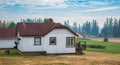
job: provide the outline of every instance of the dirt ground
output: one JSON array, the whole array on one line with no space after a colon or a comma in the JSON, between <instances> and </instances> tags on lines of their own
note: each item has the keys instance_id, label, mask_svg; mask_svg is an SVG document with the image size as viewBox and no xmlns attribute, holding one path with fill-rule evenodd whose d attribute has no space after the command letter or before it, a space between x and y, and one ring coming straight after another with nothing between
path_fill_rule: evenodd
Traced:
<instances>
[{"instance_id":1,"label":"dirt ground","mask_svg":"<svg viewBox=\"0 0 120 65\"><path fill-rule=\"evenodd\" d=\"M113 42L120 43L120 38L108 38L109 40L109 42ZM93 40L102 41L105 39L103 38L87 38Z\"/></svg>"},{"instance_id":2,"label":"dirt ground","mask_svg":"<svg viewBox=\"0 0 120 65\"><path fill-rule=\"evenodd\" d=\"M106 53L90 52L85 52L85 54L83 55L55 55L39 56L5 56L1 57L0 55L0 65L120 65L120 54L110 54Z\"/></svg>"}]
</instances>

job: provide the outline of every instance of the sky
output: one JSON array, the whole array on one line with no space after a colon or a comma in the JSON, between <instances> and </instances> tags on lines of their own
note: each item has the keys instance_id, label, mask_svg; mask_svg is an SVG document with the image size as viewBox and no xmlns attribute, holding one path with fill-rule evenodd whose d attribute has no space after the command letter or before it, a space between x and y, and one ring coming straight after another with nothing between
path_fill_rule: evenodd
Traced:
<instances>
[{"instance_id":1,"label":"sky","mask_svg":"<svg viewBox=\"0 0 120 65\"><path fill-rule=\"evenodd\" d=\"M72 25L73 22L77 22L77 23L82 25L84 22L88 21L92 21L92 19L96 19L99 25L102 27L102 26L108 16L109 19L111 17L116 18L120 18L120 0L0 0L0 20L4 20L9 21L14 20L12 21L20 22L21 19L32 18L32 19L37 18L43 18L41 19L48 18L54 18L52 19L56 22L64 23L65 20L69 20L70 21L70 25Z\"/></svg>"}]
</instances>

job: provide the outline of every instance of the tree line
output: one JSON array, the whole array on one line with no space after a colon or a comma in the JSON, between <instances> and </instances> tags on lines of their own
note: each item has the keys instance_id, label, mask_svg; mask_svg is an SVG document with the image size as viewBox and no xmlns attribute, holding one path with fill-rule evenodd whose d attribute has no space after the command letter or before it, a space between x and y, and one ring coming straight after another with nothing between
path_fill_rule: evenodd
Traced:
<instances>
[{"instance_id":1,"label":"tree line","mask_svg":"<svg viewBox=\"0 0 120 65\"><path fill-rule=\"evenodd\" d=\"M0 19L0 28L16 28L16 23L13 21L5 22L7 21L1 21Z\"/></svg>"},{"instance_id":2,"label":"tree line","mask_svg":"<svg viewBox=\"0 0 120 65\"><path fill-rule=\"evenodd\" d=\"M32 19L28 18L26 19L21 19L21 22L28 23L43 23L50 22L54 22L52 18L44 18L44 20L43 20L40 18L36 19L38 18Z\"/></svg>"},{"instance_id":3,"label":"tree line","mask_svg":"<svg viewBox=\"0 0 120 65\"><path fill-rule=\"evenodd\" d=\"M92 21L87 21L81 25L82 24L79 24L76 22L73 23L73 25L68 24L71 22L68 20L64 21L64 25L71 29L73 31L77 33L79 33L86 36L90 36L101 37L120 37L120 19L112 18L106 18L106 22L105 20L102 30L100 30L100 28L98 24L97 20L93 19ZM28 23L42 23L53 22L55 21L51 18L44 18L44 20L43 20L40 18L36 19L35 17L35 19L31 19L27 18L28 19L21 19L21 22ZM0 28L16 28L16 24L17 25L14 21L10 21L10 23L6 23L5 21L1 21L0 19Z\"/></svg>"},{"instance_id":4,"label":"tree line","mask_svg":"<svg viewBox=\"0 0 120 65\"><path fill-rule=\"evenodd\" d=\"M106 18L106 20L103 26L102 30L100 30L100 28L98 24L97 20L93 19L90 23L90 21L86 21L86 22L82 24L82 26L79 25L81 24L77 24L77 22L74 22L72 26L70 25L69 24L69 20L65 21L64 20L64 25L71 29L72 30L77 33L79 33L86 36L102 37L106 37L104 38L111 37L120 37L120 19L118 20L115 18Z\"/></svg>"},{"instance_id":5,"label":"tree line","mask_svg":"<svg viewBox=\"0 0 120 65\"><path fill-rule=\"evenodd\" d=\"M37 18L33 19L28 18L26 19L21 19L20 23L21 22L26 23L41 23L54 22L52 18L44 18L44 20L40 19L42 18L35 19ZM0 19L0 28L16 28L17 25L15 21L8 21L10 22L2 21Z\"/></svg>"},{"instance_id":6,"label":"tree line","mask_svg":"<svg viewBox=\"0 0 120 65\"><path fill-rule=\"evenodd\" d=\"M84 23L83 23L82 27L79 23L77 27L77 22L74 22L72 26L70 25L69 24L69 20L66 21L64 21L64 25L71 29L73 31L77 33L79 33L83 35L89 36L92 35L90 36L94 35L92 36L97 36L99 32L99 28L98 24L96 20L91 21L93 22L87 21Z\"/></svg>"},{"instance_id":7,"label":"tree line","mask_svg":"<svg viewBox=\"0 0 120 65\"><path fill-rule=\"evenodd\" d=\"M120 37L120 19L117 20L116 18L112 19L114 18L107 18L105 24L104 22L104 26L101 31L100 36L107 37Z\"/></svg>"}]
</instances>

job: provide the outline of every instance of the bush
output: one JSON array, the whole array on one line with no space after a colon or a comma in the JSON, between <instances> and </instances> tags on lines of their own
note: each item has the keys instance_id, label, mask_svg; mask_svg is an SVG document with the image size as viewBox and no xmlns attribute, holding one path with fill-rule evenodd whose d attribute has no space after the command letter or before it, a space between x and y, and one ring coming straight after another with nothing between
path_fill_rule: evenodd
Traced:
<instances>
[{"instance_id":1,"label":"bush","mask_svg":"<svg viewBox=\"0 0 120 65\"><path fill-rule=\"evenodd\" d=\"M87 47L92 48L104 49L106 48L106 46L100 45L87 45Z\"/></svg>"},{"instance_id":2,"label":"bush","mask_svg":"<svg viewBox=\"0 0 120 65\"><path fill-rule=\"evenodd\" d=\"M104 42L108 42L108 38L104 38Z\"/></svg>"},{"instance_id":3,"label":"bush","mask_svg":"<svg viewBox=\"0 0 120 65\"><path fill-rule=\"evenodd\" d=\"M80 40L89 40L91 39L84 38L80 38Z\"/></svg>"}]
</instances>

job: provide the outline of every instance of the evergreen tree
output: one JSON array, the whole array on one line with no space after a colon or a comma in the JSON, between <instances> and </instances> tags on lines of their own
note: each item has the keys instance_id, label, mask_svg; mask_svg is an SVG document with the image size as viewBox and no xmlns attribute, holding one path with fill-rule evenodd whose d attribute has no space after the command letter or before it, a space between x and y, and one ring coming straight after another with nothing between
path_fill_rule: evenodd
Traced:
<instances>
[{"instance_id":1,"label":"evergreen tree","mask_svg":"<svg viewBox=\"0 0 120 65\"><path fill-rule=\"evenodd\" d=\"M2 21L0 19L0 29L2 26Z\"/></svg>"},{"instance_id":2,"label":"evergreen tree","mask_svg":"<svg viewBox=\"0 0 120 65\"><path fill-rule=\"evenodd\" d=\"M21 22L28 23L43 23L42 19L41 18L35 19L37 18L33 19L28 18L26 19L21 19Z\"/></svg>"},{"instance_id":3,"label":"evergreen tree","mask_svg":"<svg viewBox=\"0 0 120 65\"><path fill-rule=\"evenodd\" d=\"M91 34L95 36L97 36L99 32L99 28L98 24L96 20L93 20L91 30Z\"/></svg>"},{"instance_id":4,"label":"evergreen tree","mask_svg":"<svg viewBox=\"0 0 120 65\"><path fill-rule=\"evenodd\" d=\"M70 28L69 21L68 19L67 22L67 27Z\"/></svg>"},{"instance_id":5,"label":"evergreen tree","mask_svg":"<svg viewBox=\"0 0 120 65\"><path fill-rule=\"evenodd\" d=\"M28 23L34 23L34 20L27 18L26 21Z\"/></svg>"},{"instance_id":6,"label":"evergreen tree","mask_svg":"<svg viewBox=\"0 0 120 65\"><path fill-rule=\"evenodd\" d=\"M112 35L112 20L114 19L110 18L106 18L106 29L108 33L107 32L108 37L111 37Z\"/></svg>"},{"instance_id":7,"label":"evergreen tree","mask_svg":"<svg viewBox=\"0 0 120 65\"><path fill-rule=\"evenodd\" d=\"M53 19L51 18L44 18L44 23L54 23Z\"/></svg>"},{"instance_id":8,"label":"evergreen tree","mask_svg":"<svg viewBox=\"0 0 120 65\"><path fill-rule=\"evenodd\" d=\"M43 23L43 21L40 17L38 20L38 22Z\"/></svg>"},{"instance_id":9,"label":"evergreen tree","mask_svg":"<svg viewBox=\"0 0 120 65\"><path fill-rule=\"evenodd\" d=\"M119 21L118 30L118 35L120 38L120 19L119 17Z\"/></svg>"},{"instance_id":10,"label":"evergreen tree","mask_svg":"<svg viewBox=\"0 0 120 65\"><path fill-rule=\"evenodd\" d=\"M87 21L85 22L87 23L84 23L82 28L82 32L86 34L86 35L90 35L91 33L91 23Z\"/></svg>"},{"instance_id":11,"label":"evergreen tree","mask_svg":"<svg viewBox=\"0 0 120 65\"><path fill-rule=\"evenodd\" d=\"M67 26L67 22L65 21L64 20L64 25Z\"/></svg>"},{"instance_id":12,"label":"evergreen tree","mask_svg":"<svg viewBox=\"0 0 120 65\"><path fill-rule=\"evenodd\" d=\"M53 23L54 22L52 18L49 18L48 21L49 22Z\"/></svg>"},{"instance_id":13,"label":"evergreen tree","mask_svg":"<svg viewBox=\"0 0 120 65\"><path fill-rule=\"evenodd\" d=\"M16 28L16 23L12 21L9 25L8 27L11 28Z\"/></svg>"},{"instance_id":14,"label":"evergreen tree","mask_svg":"<svg viewBox=\"0 0 120 65\"><path fill-rule=\"evenodd\" d=\"M119 20L117 20L117 24L116 33L117 37L119 37L119 33L120 35L119 30Z\"/></svg>"},{"instance_id":15,"label":"evergreen tree","mask_svg":"<svg viewBox=\"0 0 120 65\"><path fill-rule=\"evenodd\" d=\"M79 23L79 28L78 33L82 32L81 31L81 27Z\"/></svg>"},{"instance_id":16,"label":"evergreen tree","mask_svg":"<svg viewBox=\"0 0 120 65\"><path fill-rule=\"evenodd\" d=\"M26 23L26 20L24 19L23 18L22 22Z\"/></svg>"},{"instance_id":17,"label":"evergreen tree","mask_svg":"<svg viewBox=\"0 0 120 65\"><path fill-rule=\"evenodd\" d=\"M120 18L119 20L118 24L119 22L118 27L118 37L120 37Z\"/></svg>"},{"instance_id":18,"label":"evergreen tree","mask_svg":"<svg viewBox=\"0 0 120 65\"><path fill-rule=\"evenodd\" d=\"M64 25L68 27L69 28L70 28L69 21L69 20L65 21L64 20Z\"/></svg>"},{"instance_id":19,"label":"evergreen tree","mask_svg":"<svg viewBox=\"0 0 120 65\"><path fill-rule=\"evenodd\" d=\"M113 22L112 24L113 19L111 18L109 18L108 29L109 34L108 32L109 35L108 36L112 37L112 33L113 25L112 26Z\"/></svg>"},{"instance_id":20,"label":"evergreen tree","mask_svg":"<svg viewBox=\"0 0 120 65\"><path fill-rule=\"evenodd\" d=\"M6 25L6 23L4 19L2 26L4 29Z\"/></svg>"},{"instance_id":21,"label":"evergreen tree","mask_svg":"<svg viewBox=\"0 0 120 65\"><path fill-rule=\"evenodd\" d=\"M82 28L82 33L86 35L87 35L86 30L86 26L84 22Z\"/></svg>"},{"instance_id":22,"label":"evergreen tree","mask_svg":"<svg viewBox=\"0 0 120 65\"><path fill-rule=\"evenodd\" d=\"M75 21L73 24L73 31L76 32L77 32L77 23Z\"/></svg>"},{"instance_id":23,"label":"evergreen tree","mask_svg":"<svg viewBox=\"0 0 120 65\"><path fill-rule=\"evenodd\" d=\"M104 24L104 26L101 31L101 36L103 36L105 38L109 37L108 36L107 25L106 21Z\"/></svg>"},{"instance_id":24,"label":"evergreen tree","mask_svg":"<svg viewBox=\"0 0 120 65\"><path fill-rule=\"evenodd\" d=\"M115 37L119 37L116 35L118 35L117 31L118 27L117 23L118 25L117 20L115 17L114 21L113 30L113 36Z\"/></svg>"},{"instance_id":25,"label":"evergreen tree","mask_svg":"<svg viewBox=\"0 0 120 65\"><path fill-rule=\"evenodd\" d=\"M48 18L44 18L44 23L47 23L48 22Z\"/></svg>"},{"instance_id":26,"label":"evergreen tree","mask_svg":"<svg viewBox=\"0 0 120 65\"><path fill-rule=\"evenodd\" d=\"M86 30L88 35L91 35L91 23L89 22L87 22L86 26L87 30Z\"/></svg>"},{"instance_id":27,"label":"evergreen tree","mask_svg":"<svg viewBox=\"0 0 120 65\"><path fill-rule=\"evenodd\" d=\"M111 18L106 18L106 22L104 24L103 30L102 28L100 35L101 33L101 36L106 37L112 37L113 35L113 19Z\"/></svg>"}]
</instances>

